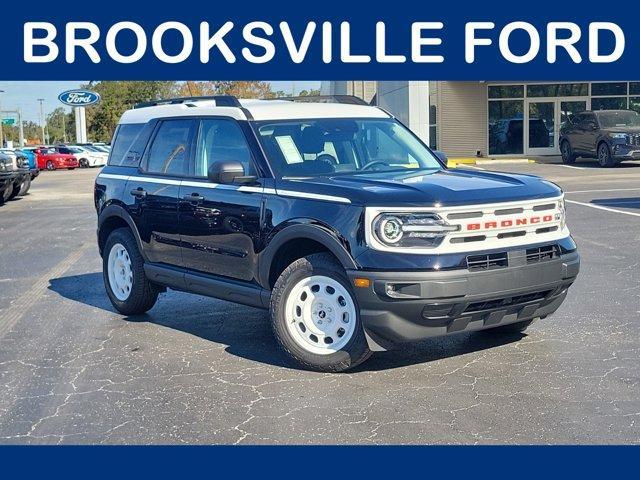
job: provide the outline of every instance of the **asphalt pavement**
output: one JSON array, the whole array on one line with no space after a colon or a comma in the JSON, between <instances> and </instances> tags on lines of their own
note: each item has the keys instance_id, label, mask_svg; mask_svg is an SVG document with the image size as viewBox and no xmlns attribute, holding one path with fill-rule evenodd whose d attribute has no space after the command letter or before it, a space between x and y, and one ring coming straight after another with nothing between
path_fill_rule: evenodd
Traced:
<instances>
[{"instance_id":1,"label":"asphalt pavement","mask_svg":"<svg viewBox=\"0 0 640 480\"><path fill-rule=\"evenodd\" d=\"M536 174L562 185L566 193L568 222L582 254L582 271L558 313L533 325L525 335L507 336L466 334L430 340L375 355L357 370L343 374L320 374L297 369L280 352L271 333L266 312L204 297L169 291L146 316L128 319L116 314L105 295L95 237L96 218L92 202L93 181L98 169L41 173L28 196L0 206L0 443L74 444L83 443L141 443L386 444L640 443L640 161L600 170L593 161L574 164L498 164L479 168Z\"/></svg>"}]
</instances>

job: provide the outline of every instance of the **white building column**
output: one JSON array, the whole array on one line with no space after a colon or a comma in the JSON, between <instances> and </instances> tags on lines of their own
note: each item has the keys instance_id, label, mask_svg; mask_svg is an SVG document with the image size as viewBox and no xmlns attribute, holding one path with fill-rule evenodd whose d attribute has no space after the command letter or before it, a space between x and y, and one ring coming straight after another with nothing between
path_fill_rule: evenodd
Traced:
<instances>
[{"instance_id":1,"label":"white building column","mask_svg":"<svg viewBox=\"0 0 640 480\"><path fill-rule=\"evenodd\" d=\"M429 132L429 81L379 81L377 84L377 104L392 114L408 127L420 138L428 145L430 143Z\"/></svg>"}]
</instances>

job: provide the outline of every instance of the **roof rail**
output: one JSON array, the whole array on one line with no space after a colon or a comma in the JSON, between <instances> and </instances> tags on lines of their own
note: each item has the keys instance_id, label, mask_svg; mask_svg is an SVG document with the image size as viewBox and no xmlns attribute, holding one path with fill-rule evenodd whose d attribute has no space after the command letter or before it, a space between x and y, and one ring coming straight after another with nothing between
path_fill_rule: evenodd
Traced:
<instances>
[{"instance_id":1,"label":"roof rail","mask_svg":"<svg viewBox=\"0 0 640 480\"><path fill-rule=\"evenodd\" d=\"M210 96L194 96L163 99L153 101L138 103L132 108L136 109L162 105L182 104L190 102L205 101L211 100L215 101L216 106L233 107L241 108L241 105L239 101L235 96L229 95L214 95Z\"/></svg>"},{"instance_id":2,"label":"roof rail","mask_svg":"<svg viewBox=\"0 0 640 480\"><path fill-rule=\"evenodd\" d=\"M282 97L274 98L274 100L282 100L295 102L322 103L333 103L357 105L362 105L369 106L369 103L358 97L351 95L307 95L309 96Z\"/></svg>"}]
</instances>

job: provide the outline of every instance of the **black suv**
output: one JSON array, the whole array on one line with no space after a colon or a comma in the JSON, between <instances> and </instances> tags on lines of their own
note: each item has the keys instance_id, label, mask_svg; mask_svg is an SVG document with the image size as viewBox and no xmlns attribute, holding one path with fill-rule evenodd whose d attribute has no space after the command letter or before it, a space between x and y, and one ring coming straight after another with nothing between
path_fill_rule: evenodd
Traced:
<instances>
[{"instance_id":1,"label":"black suv","mask_svg":"<svg viewBox=\"0 0 640 480\"><path fill-rule=\"evenodd\" d=\"M640 117L635 111L627 110L601 110L597 111L586 111L573 115L560 131L560 146L563 162L569 164L574 163L577 157L596 158L601 167L612 167L624 160L640 159Z\"/></svg>"},{"instance_id":2,"label":"black suv","mask_svg":"<svg viewBox=\"0 0 640 480\"><path fill-rule=\"evenodd\" d=\"M247 100L218 96L156 101L125 112L114 135L110 159L95 183L95 205L98 215L98 242L107 294L117 310L126 315L142 314L154 306L159 292L167 288L202 294L269 310L275 336L284 350L304 367L327 371L342 371L363 362L375 350L384 350L405 342L464 331L521 332L536 318L545 318L559 308L579 271L579 254L565 224L563 193L558 186L533 176L502 174L449 168L409 130L383 110L351 101L347 104Z\"/></svg>"}]
</instances>

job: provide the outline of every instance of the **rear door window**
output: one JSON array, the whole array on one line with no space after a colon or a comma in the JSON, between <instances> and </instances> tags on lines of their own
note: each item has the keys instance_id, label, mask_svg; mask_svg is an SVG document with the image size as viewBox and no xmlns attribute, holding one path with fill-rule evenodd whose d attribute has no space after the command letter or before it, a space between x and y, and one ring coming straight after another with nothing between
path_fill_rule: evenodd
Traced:
<instances>
[{"instance_id":1,"label":"rear door window","mask_svg":"<svg viewBox=\"0 0 640 480\"><path fill-rule=\"evenodd\" d=\"M190 147L197 122L191 119L180 119L178 120L166 120L161 122L157 130L152 143L148 150L146 172L165 175L178 176L188 176Z\"/></svg>"}]
</instances>

